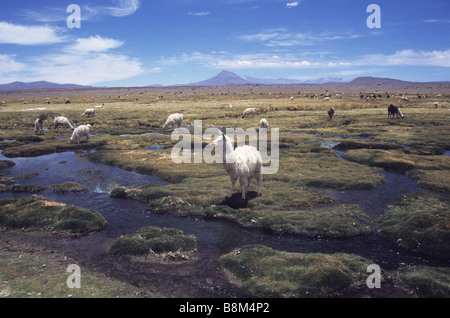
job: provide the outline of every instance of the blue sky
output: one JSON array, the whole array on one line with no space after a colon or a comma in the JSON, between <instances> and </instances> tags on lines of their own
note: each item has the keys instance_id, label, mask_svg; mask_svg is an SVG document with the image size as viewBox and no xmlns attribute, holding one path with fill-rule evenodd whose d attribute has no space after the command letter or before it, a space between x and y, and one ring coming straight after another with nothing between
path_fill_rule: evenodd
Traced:
<instances>
[{"instance_id":1,"label":"blue sky","mask_svg":"<svg viewBox=\"0 0 450 318\"><path fill-rule=\"evenodd\" d=\"M72 0L66 1L2 0L0 15L0 84L16 81L30 82L44 80L59 83L72 83L97 86L143 86L153 84L171 85L197 82L213 76L224 69L240 75L261 78L287 78L305 81L324 77L341 78L347 80L360 76L388 77L412 81L433 81L450 80L450 1L446 0L296 0ZM81 28L68 28L67 20L71 13L66 11L70 4L79 5L81 12ZM380 9L381 28L369 28L366 21L373 12L366 12L369 4L377 4Z\"/></svg>"}]
</instances>

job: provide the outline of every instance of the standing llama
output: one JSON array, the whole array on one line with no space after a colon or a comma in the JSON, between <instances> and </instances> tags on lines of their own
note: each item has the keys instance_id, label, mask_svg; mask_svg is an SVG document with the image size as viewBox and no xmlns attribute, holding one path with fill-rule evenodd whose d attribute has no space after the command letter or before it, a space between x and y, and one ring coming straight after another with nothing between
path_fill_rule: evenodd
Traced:
<instances>
[{"instance_id":1,"label":"standing llama","mask_svg":"<svg viewBox=\"0 0 450 318\"><path fill-rule=\"evenodd\" d=\"M404 116L400 110L398 106L394 106L392 103L388 108L388 118L394 118L398 116L400 116L403 120Z\"/></svg>"},{"instance_id":2,"label":"standing llama","mask_svg":"<svg viewBox=\"0 0 450 318\"><path fill-rule=\"evenodd\" d=\"M328 111L328 113L327 111L330 120L332 120L335 113L335 110L332 106Z\"/></svg>"},{"instance_id":3,"label":"standing llama","mask_svg":"<svg viewBox=\"0 0 450 318\"><path fill-rule=\"evenodd\" d=\"M225 170L229 175L232 186L229 195L226 197L231 198L234 190L235 184L238 178L242 189L242 195L241 197L244 201L249 190L252 177L257 178L258 188L257 196L261 195L260 191L261 187L262 177L263 161L259 152L255 147L247 145L239 146L235 150L232 142L226 135L222 133L222 136L217 138L213 141L212 145L216 147L222 147L222 163Z\"/></svg>"}]
</instances>

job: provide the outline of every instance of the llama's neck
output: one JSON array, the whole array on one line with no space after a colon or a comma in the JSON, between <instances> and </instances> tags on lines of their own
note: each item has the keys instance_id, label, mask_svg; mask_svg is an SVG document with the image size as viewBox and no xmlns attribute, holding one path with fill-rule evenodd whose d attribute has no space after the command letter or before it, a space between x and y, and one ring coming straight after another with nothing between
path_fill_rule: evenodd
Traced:
<instances>
[{"instance_id":1,"label":"llama's neck","mask_svg":"<svg viewBox=\"0 0 450 318\"><path fill-rule=\"evenodd\" d=\"M224 138L223 145L223 150L222 157L223 161L222 162L224 166L225 167L233 163L234 161L234 151L232 143Z\"/></svg>"}]
</instances>

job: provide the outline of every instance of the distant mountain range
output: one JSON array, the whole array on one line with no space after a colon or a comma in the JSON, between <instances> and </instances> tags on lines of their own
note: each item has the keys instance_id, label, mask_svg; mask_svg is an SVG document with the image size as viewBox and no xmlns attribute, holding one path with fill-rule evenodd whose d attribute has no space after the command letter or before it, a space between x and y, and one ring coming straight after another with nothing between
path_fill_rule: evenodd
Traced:
<instances>
[{"instance_id":1,"label":"distant mountain range","mask_svg":"<svg viewBox=\"0 0 450 318\"><path fill-rule=\"evenodd\" d=\"M281 78L277 79L261 79L248 76L241 77L232 72L226 71L222 71L213 77L203 81L188 84L170 85L173 86L228 86L251 85L353 85L357 86L396 85L429 84L450 84L450 81L424 82L412 82L389 78L369 77L358 77L350 81L347 81L341 78L334 78L330 77L313 80L303 81L292 79ZM7 84L0 84L0 91L48 89L86 88L92 88L92 86L85 86L74 84L59 84L43 81L26 83L22 82L15 82ZM151 84L144 87L163 87L163 85L157 84Z\"/></svg>"},{"instance_id":2,"label":"distant mountain range","mask_svg":"<svg viewBox=\"0 0 450 318\"><path fill-rule=\"evenodd\" d=\"M348 81L341 78L334 78L330 77L313 80L303 81L282 78L278 79L262 79L246 76L241 77L229 71L221 71L218 75L206 80L194 83L187 84L187 86L223 86L246 85L397 85L420 84L450 84L450 81L432 82L411 82L388 78L370 77L360 77L356 78L351 81Z\"/></svg>"},{"instance_id":3,"label":"distant mountain range","mask_svg":"<svg viewBox=\"0 0 450 318\"><path fill-rule=\"evenodd\" d=\"M77 88L87 88L91 86L85 86L74 84L58 84L44 81L30 82L27 83L23 82L16 81L11 83L5 84L0 84L0 91L17 90L25 90L44 89Z\"/></svg>"},{"instance_id":4,"label":"distant mountain range","mask_svg":"<svg viewBox=\"0 0 450 318\"><path fill-rule=\"evenodd\" d=\"M343 79L337 78L321 78L316 80L303 82L298 80L292 79L281 78L277 79L263 79L246 76L241 77L232 72L226 71L221 71L219 74L209 79L203 81L187 84L190 86L223 86L246 85L293 85L316 84L322 84L327 83L338 84L347 83Z\"/></svg>"}]
</instances>

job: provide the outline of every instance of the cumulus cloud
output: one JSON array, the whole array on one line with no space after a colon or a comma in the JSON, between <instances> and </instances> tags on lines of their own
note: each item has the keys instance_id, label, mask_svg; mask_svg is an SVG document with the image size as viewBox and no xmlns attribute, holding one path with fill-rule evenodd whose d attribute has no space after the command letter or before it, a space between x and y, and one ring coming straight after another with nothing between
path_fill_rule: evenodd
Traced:
<instances>
[{"instance_id":1,"label":"cumulus cloud","mask_svg":"<svg viewBox=\"0 0 450 318\"><path fill-rule=\"evenodd\" d=\"M29 66L29 75L35 80L44 80L59 83L65 83L69 82L84 85L89 85L109 81L128 79L143 73L142 65L137 59L133 59L123 55L106 53L91 52L84 54L58 54L41 56L35 59Z\"/></svg>"},{"instance_id":2,"label":"cumulus cloud","mask_svg":"<svg viewBox=\"0 0 450 318\"><path fill-rule=\"evenodd\" d=\"M59 30L56 28L48 26L39 26L35 25L31 26L28 26L13 24L1 21L0 24L0 43L7 44L29 45L33 45L52 44L59 43L65 40L65 37L61 36Z\"/></svg>"},{"instance_id":3,"label":"cumulus cloud","mask_svg":"<svg viewBox=\"0 0 450 318\"><path fill-rule=\"evenodd\" d=\"M73 45L68 47L67 51L88 52L102 52L122 46L124 42L117 40L109 38L103 38L97 35L98 36L92 36L88 38L78 38Z\"/></svg>"},{"instance_id":4,"label":"cumulus cloud","mask_svg":"<svg viewBox=\"0 0 450 318\"><path fill-rule=\"evenodd\" d=\"M97 36L93 36L86 38L77 38L74 43L66 43L65 47L55 49L55 53L49 54L42 54L24 58L19 61L16 55L0 55L0 74L4 82L11 82L17 80L26 82L43 80L58 83L74 83L84 85L91 85L103 82L128 79L143 73L144 69L142 63L137 59L126 56L122 54L113 52L113 50L123 45L123 41Z\"/></svg>"},{"instance_id":5,"label":"cumulus cloud","mask_svg":"<svg viewBox=\"0 0 450 318\"><path fill-rule=\"evenodd\" d=\"M65 83L70 82L85 85L93 85L97 83L128 79L146 72L142 64L139 60L114 51L124 45L123 41L96 35L74 39L62 29L48 25L18 25L0 21L0 44L33 45L37 46L48 45L53 45L53 53L45 54L40 51L29 51L26 57L22 56L0 54L0 75L4 83L18 80L26 82L44 80L59 83ZM134 14L140 8L140 0L110 0L111 5L97 6L82 5L82 19L87 20L106 15L116 17L122 17ZM27 11L23 13L23 17L47 23L66 20L68 15L64 8L50 8L46 11L43 7L42 11ZM154 68L149 72L156 72L161 68Z\"/></svg>"}]
</instances>

